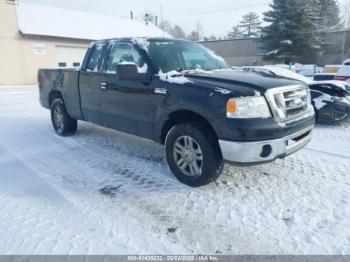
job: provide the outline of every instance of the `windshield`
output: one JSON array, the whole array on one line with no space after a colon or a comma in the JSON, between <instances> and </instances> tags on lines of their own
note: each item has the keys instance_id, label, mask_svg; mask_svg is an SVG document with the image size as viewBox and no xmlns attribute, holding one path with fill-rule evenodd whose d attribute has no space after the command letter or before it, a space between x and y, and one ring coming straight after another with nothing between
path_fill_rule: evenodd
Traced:
<instances>
[{"instance_id":1,"label":"windshield","mask_svg":"<svg viewBox=\"0 0 350 262\"><path fill-rule=\"evenodd\" d=\"M228 67L225 61L220 57L216 55L211 51L199 44L185 41L159 40L148 40L148 52L153 62L160 68L163 73L166 73L175 70L179 71L200 69L207 70L223 69Z\"/></svg>"}]
</instances>

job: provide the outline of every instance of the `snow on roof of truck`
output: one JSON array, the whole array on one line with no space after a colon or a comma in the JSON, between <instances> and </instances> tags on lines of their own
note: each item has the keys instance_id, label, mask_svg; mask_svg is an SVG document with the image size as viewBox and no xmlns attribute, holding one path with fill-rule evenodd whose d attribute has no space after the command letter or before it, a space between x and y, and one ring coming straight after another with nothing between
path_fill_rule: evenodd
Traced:
<instances>
[{"instance_id":1,"label":"snow on roof of truck","mask_svg":"<svg viewBox=\"0 0 350 262\"><path fill-rule=\"evenodd\" d=\"M20 3L17 7L17 16L19 29L22 34L69 38L78 39L95 40L122 37L169 37L169 35L157 27L151 24L147 25L136 20L83 12L69 9L65 9L47 6L24 3Z\"/></svg>"}]
</instances>

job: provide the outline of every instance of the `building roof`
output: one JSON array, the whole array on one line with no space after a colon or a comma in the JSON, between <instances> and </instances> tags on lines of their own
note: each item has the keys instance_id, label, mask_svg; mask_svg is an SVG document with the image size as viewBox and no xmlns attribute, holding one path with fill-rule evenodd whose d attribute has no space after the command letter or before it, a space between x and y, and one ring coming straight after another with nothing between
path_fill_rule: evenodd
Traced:
<instances>
[{"instance_id":1,"label":"building roof","mask_svg":"<svg viewBox=\"0 0 350 262\"><path fill-rule=\"evenodd\" d=\"M19 30L22 34L69 38L76 39L97 40L102 39L124 37L168 37L170 36L157 27L151 24L147 25L135 20L95 14L67 9L25 3L21 3L16 6Z\"/></svg>"}]
</instances>

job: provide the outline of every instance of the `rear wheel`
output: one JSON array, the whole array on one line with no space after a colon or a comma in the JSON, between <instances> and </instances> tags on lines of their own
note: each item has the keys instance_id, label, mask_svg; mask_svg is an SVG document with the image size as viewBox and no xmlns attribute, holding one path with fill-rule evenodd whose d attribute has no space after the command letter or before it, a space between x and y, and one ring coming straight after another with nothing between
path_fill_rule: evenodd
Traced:
<instances>
[{"instance_id":1,"label":"rear wheel","mask_svg":"<svg viewBox=\"0 0 350 262\"><path fill-rule=\"evenodd\" d=\"M175 176L183 183L193 187L196 187L208 184L217 178L221 173L223 166L223 160L216 141L205 135L205 128L194 122L182 124L173 127L169 132L166 141L166 152L168 164Z\"/></svg>"},{"instance_id":2,"label":"rear wheel","mask_svg":"<svg viewBox=\"0 0 350 262\"><path fill-rule=\"evenodd\" d=\"M53 101L51 105L51 119L54 129L58 135L63 136L67 136L72 135L76 132L77 128L77 120L70 117L67 112L62 99L58 98Z\"/></svg>"}]
</instances>

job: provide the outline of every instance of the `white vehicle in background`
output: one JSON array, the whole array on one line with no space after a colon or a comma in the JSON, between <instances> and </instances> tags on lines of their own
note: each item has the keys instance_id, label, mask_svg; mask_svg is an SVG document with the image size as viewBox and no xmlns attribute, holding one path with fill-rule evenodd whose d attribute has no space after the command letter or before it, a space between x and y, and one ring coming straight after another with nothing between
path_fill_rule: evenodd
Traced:
<instances>
[{"instance_id":1,"label":"white vehicle in background","mask_svg":"<svg viewBox=\"0 0 350 262\"><path fill-rule=\"evenodd\" d=\"M318 73L322 73L324 70L323 68L319 67L318 66L313 64L305 65L299 64L295 64L295 71L300 74L307 77L312 77L316 74Z\"/></svg>"},{"instance_id":2,"label":"white vehicle in background","mask_svg":"<svg viewBox=\"0 0 350 262\"><path fill-rule=\"evenodd\" d=\"M347 81L350 85L350 59L346 59L343 64L338 71L335 79L341 81Z\"/></svg>"},{"instance_id":3,"label":"white vehicle in background","mask_svg":"<svg viewBox=\"0 0 350 262\"><path fill-rule=\"evenodd\" d=\"M328 81L335 80L336 74L337 73L318 73L314 75L313 78L314 81Z\"/></svg>"},{"instance_id":4,"label":"white vehicle in background","mask_svg":"<svg viewBox=\"0 0 350 262\"><path fill-rule=\"evenodd\" d=\"M261 73L270 74L302 81L308 84L313 81L312 78L305 77L305 76L288 69L288 66L274 65L266 65L264 66L246 66L241 68L243 71Z\"/></svg>"}]
</instances>

